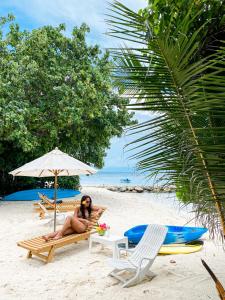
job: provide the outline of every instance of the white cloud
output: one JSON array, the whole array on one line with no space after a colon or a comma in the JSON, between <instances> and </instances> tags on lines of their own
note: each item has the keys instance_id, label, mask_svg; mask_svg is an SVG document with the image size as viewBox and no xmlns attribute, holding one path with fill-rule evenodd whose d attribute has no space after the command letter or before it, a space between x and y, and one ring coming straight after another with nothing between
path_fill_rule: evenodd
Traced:
<instances>
[{"instance_id":1,"label":"white cloud","mask_svg":"<svg viewBox=\"0 0 225 300\"><path fill-rule=\"evenodd\" d=\"M75 25L79 26L83 22L87 23L90 27L92 33L91 40L95 42L108 45L112 43L107 39L111 39L103 35L107 29L106 25L104 21L107 10L109 7L108 1L104 0L30 0L3 0L0 5L0 9L8 10L10 13L10 8L14 13L17 12L26 18L28 18L40 26L48 24L56 25L60 23L66 23L69 29ZM133 10L137 10L146 6L146 0L123 0L121 2Z\"/></svg>"}]
</instances>

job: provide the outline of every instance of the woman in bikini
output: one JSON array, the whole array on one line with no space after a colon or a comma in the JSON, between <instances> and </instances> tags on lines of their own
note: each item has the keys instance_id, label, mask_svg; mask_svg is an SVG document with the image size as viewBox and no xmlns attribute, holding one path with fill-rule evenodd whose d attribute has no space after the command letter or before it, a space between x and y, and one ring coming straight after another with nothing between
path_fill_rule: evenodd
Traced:
<instances>
[{"instance_id":1,"label":"woman in bikini","mask_svg":"<svg viewBox=\"0 0 225 300\"><path fill-rule=\"evenodd\" d=\"M102 211L102 209L92 206L92 200L90 196L85 195L81 198L81 202L80 206L75 208L74 215L72 216L67 216L66 220L61 230L59 230L44 236L42 237L46 240L44 241L48 241L51 239L55 240L58 239L62 238L63 236L68 235L74 233L81 233L85 232L88 226L93 224L90 220L91 215L92 211L99 215Z\"/></svg>"}]
</instances>

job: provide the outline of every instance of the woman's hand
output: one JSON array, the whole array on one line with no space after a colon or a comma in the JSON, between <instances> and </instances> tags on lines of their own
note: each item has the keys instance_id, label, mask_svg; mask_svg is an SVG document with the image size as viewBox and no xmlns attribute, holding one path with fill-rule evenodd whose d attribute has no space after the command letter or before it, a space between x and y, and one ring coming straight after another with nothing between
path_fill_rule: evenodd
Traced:
<instances>
[{"instance_id":1,"label":"woman's hand","mask_svg":"<svg viewBox=\"0 0 225 300\"><path fill-rule=\"evenodd\" d=\"M101 214L103 210L101 209L97 209L99 210L95 211L93 215L96 217L99 217Z\"/></svg>"},{"instance_id":2,"label":"woman's hand","mask_svg":"<svg viewBox=\"0 0 225 300\"><path fill-rule=\"evenodd\" d=\"M97 212L97 215L100 216L102 214L103 210L101 209L100 208Z\"/></svg>"},{"instance_id":3,"label":"woman's hand","mask_svg":"<svg viewBox=\"0 0 225 300\"><path fill-rule=\"evenodd\" d=\"M96 222L94 221L87 221L89 222L88 226L92 226L96 225Z\"/></svg>"}]
</instances>

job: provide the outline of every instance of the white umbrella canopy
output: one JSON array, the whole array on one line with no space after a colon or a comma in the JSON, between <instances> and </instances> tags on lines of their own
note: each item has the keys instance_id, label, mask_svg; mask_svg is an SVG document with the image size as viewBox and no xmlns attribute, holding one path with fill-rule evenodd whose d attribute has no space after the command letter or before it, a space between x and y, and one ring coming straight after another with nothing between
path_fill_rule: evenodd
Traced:
<instances>
[{"instance_id":1,"label":"white umbrella canopy","mask_svg":"<svg viewBox=\"0 0 225 300\"><path fill-rule=\"evenodd\" d=\"M57 176L72 176L86 174L93 174L97 172L95 169L82 162L55 148L55 149L39 158L36 159L8 173L14 176L42 177L48 177L55 176L57 171Z\"/></svg>"},{"instance_id":2,"label":"white umbrella canopy","mask_svg":"<svg viewBox=\"0 0 225 300\"><path fill-rule=\"evenodd\" d=\"M57 188L57 176L73 176L85 174L93 174L97 172L97 170L78 160L61 151L57 147L55 149L39 158L36 159L8 173L14 176L42 177L50 177L54 176L55 180L54 184L55 190L54 205L55 203L54 220L54 231L56 228L56 210Z\"/></svg>"}]
</instances>

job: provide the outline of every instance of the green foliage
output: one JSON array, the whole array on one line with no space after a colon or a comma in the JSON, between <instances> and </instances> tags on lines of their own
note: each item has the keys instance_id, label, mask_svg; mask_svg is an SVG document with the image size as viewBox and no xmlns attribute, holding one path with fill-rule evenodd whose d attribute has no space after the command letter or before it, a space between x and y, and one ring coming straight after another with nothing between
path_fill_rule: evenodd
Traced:
<instances>
[{"instance_id":1,"label":"green foliage","mask_svg":"<svg viewBox=\"0 0 225 300\"><path fill-rule=\"evenodd\" d=\"M16 188L23 182L31 186L34 180L23 178L13 180L8 176L8 172L33 159L40 156L56 147L85 162L102 168L106 149L110 146L110 137L121 135L124 127L133 123L131 119L133 114L128 112L125 104L129 102L125 99L121 100L117 94L111 78L111 64L108 53L102 53L97 45L89 46L86 42L86 34L90 29L84 24L79 28L75 27L70 37L64 35L65 25L61 24L57 27L47 26L30 31L21 31L18 24L13 21L13 17L1 18L0 45L1 52L0 57L0 179L1 193L5 193ZM5 36L2 32L8 31ZM69 178L63 180L68 182Z\"/></svg>"},{"instance_id":2,"label":"green foliage","mask_svg":"<svg viewBox=\"0 0 225 300\"><path fill-rule=\"evenodd\" d=\"M65 189L69 188L74 189L78 189L80 185L79 184L79 176L67 177L59 176L58 179L58 184L60 188L65 188Z\"/></svg>"},{"instance_id":3,"label":"green foliage","mask_svg":"<svg viewBox=\"0 0 225 300\"><path fill-rule=\"evenodd\" d=\"M216 50L220 44L220 41L224 39L225 17L225 0L185 0L187 1L179 0L148 0L148 6L145 8L140 10L139 13L150 25L155 34L166 32L168 26L175 31L186 17L187 12L192 20L188 27L187 37L191 37L193 33L201 27L201 33L198 37L199 46L195 56L206 56Z\"/></svg>"},{"instance_id":4,"label":"green foliage","mask_svg":"<svg viewBox=\"0 0 225 300\"><path fill-rule=\"evenodd\" d=\"M165 181L177 186L177 195L182 202L193 205L197 217L204 225L209 226L211 233L220 232L221 229L225 230L225 106L224 98L225 74L225 52L224 29L225 24L223 16L224 7L222 1L215 1L215 5L210 5L210 1L152 0L146 10L135 13L117 1L111 6L113 13L110 18L111 30L110 34L134 43L131 48L126 47L112 51L115 62L115 78L118 84L126 95L137 101L129 106L134 109L150 111L156 115L147 122L134 126L131 132L142 132L143 136L131 144L138 153L134 156L139 159L138 168L145 171L150 176L158 175ZM211 43L214 36L223 36L221 40ZM211 36L212 23L217 31Z\"/></svg>"},{"instance_id":5,"label":"green foliage","mask_svg":"<svg viewBox=\"0 0 225 300\"><path fill-rule=\"evenodd\" d=\"M46 180L47 181L54 181L54 177L43 178L45 177L40 178L26 177L22 177L18 176L13 178L9 177L8 185L4 186L6 193L8 192L7 188L13 187L12 188L16 189L16 191L20 191L28 189L39 188L44 188ZM68 177L59 176L58 179L58 187L64 189L79 189L80 185L79 178L78 176ZM51 187L54 188L54 186Z\"/></svg>"}]
</instances>

